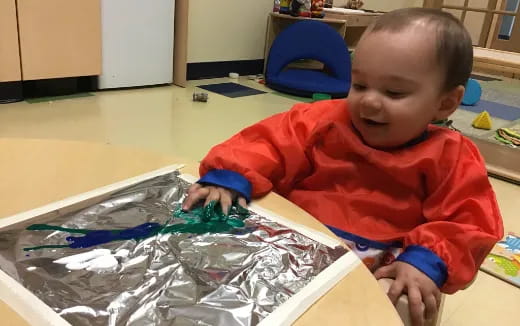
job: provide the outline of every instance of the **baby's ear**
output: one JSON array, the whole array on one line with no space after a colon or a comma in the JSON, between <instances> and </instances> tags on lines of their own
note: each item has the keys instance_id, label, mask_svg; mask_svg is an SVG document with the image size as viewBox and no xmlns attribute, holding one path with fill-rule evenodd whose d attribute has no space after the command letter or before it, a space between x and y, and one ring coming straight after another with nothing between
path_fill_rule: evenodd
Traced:
<instances>
[{"instance_id":1,"label":"baby's ear","mask_svg":"<svg viewBox=\"0 0 520 326\"><path fill-rule=\"evenodd\" d=\"M457 109L461 102L463 98L465 90L465 86L460 85L455 88L441 95L442 97L438 111L435 117L436 120L443 120L447 118Z\"/></svg>"}]
</instances>

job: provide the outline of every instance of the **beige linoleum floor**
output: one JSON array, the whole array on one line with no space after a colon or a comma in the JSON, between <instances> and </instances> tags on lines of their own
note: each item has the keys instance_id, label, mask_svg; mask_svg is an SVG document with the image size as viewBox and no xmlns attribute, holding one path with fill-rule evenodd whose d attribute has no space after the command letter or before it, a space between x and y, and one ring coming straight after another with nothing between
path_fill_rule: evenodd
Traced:
<instances>
[{"instance_id":1,"label":"beige linoleum floor","mask_svg":"<svg viewBox=\"0 0 520 326\"><path fill-rule=\"evenodd\" d=\"M232 99L209 92L208 103L192 102L192 95L195 85L230 81L225 78L190 82L188 88L169 86L139 89L96 92L95 96L31 104L24 102L0 105L0 137L47 138L98 142L121 146L128 146L175 155L192 160L200 160L212 146L226 139L244 127L276 113L287 110L297 101L271 93ZM441 324L447 326L470 325L518 325L520 318L520 289L481 272L470 288L447 298ZM492 180L502 212L506 229L520 233L520 187L497 180ZM240 83L271 92L258 83L243 79Z\"/></svg>"}]
</instances>

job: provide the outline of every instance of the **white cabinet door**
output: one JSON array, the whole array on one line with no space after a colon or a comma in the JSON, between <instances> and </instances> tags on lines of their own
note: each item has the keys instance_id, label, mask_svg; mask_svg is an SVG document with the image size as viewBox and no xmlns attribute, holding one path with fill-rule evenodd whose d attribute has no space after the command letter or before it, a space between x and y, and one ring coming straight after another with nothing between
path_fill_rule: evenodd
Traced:
<instances>
[{"instance_id":1,"label":"white cabinet door","mask_svg":"<svg viewBox=\"0 0 520 326\"><path fill-rule=\"evenodd\" d=\"M102 0L102 73L98 80L100 89L164 84L172 82L173 70L174 12L174 0Z\"/></svg>"}]
</instances>

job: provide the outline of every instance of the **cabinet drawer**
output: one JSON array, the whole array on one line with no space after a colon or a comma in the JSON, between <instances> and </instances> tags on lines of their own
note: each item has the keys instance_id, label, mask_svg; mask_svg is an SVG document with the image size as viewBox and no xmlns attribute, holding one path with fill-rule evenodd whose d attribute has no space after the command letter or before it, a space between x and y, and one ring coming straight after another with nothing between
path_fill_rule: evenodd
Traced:
<instances>
[{"instance_id":1,"label":"cabinet drawer","mask_svg":"<svg viewBox=\"0 0 520 326\"><path fill-rule=\"evenodd\" d=\"M24 0L18 2L18 12L22 69L23 80L99 75L101 71L101 37L100 0Z\"/></svg>"}]
</instances>

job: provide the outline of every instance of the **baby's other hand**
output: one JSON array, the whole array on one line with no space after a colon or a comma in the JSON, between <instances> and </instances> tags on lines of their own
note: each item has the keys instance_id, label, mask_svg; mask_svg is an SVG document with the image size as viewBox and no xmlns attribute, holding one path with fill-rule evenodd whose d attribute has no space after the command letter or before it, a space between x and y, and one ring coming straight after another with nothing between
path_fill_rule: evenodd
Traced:
<instances>
[{"instance_id":1,"label":"baby's other hand","mask_svg":"<svg viewBox=\"0 0 520 326\"><path fill-rule=\"evenodd\" d=\"M408 293L409 309L413 325L418 326L422 326L426 320L434 318L438 311L441 299L441 292L435 283L425 274L413 266L403 262L396 261L389 265L380 268L374 273L375 279L388 278L395 279L388 292L388 295L394 306L402 293Z\"/></svg>"},{"instance_id":2,"label":"baby's other hand","mask_svg":"<svg viewBox=\"0 0 520 326\"><path fill-rule=\"evenodd\" d=\"M215 201L220 202L223 214L227 215L231 206L233 203L233 201L238 199L238 204L243 207L247 209L247 203L245 199L237 194L236 192L228 189L216 186L205 186L195 183L190 187L188 191L188 195L183 204L182 209L187 211L191 209L196 203L202 200L205 200L204 207L208 205L210 202Z\"/></svg>"}]
</instances>

